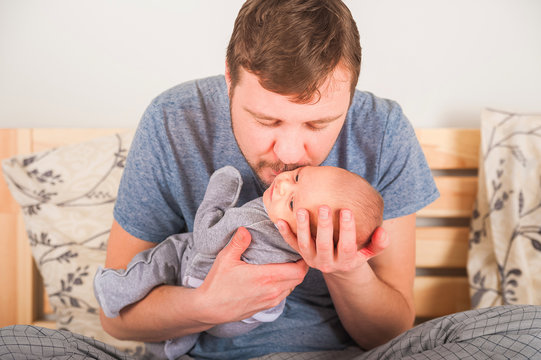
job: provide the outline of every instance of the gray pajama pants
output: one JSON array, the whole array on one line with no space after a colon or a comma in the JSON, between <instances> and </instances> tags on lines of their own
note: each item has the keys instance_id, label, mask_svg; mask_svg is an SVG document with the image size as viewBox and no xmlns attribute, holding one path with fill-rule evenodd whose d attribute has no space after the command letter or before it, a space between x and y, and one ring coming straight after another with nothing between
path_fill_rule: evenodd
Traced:
<instances>
[{"instance_id":1,"label":"gray pajama pants","mask_svg":"<svg viewBox=\"0 0 541 360\"><path fill-rule=\"evenodd\" d=\"M294 353L280 353L265 355L257 359L262 360L332 360L353 359L357 360L402 359L416 360L427 359L541 359L541 306L525 305L509 305L457 313L423 323L388 342L364 354L360 349L349 348L343 351L333 351ZM21 359L120 359L127 360L136 358L122 353L110 346L86 337L64 331L52 330L32 326L16 325L0 329L0 360ZM185 354L181 359L192 359Z\"/></svg>"}]
</instances>

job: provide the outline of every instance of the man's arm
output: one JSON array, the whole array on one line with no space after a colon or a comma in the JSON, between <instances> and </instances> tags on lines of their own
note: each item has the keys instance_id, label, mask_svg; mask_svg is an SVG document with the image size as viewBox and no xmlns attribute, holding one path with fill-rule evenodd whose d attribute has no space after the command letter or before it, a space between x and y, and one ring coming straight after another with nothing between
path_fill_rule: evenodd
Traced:
<instances>
[{"instance_id":1,"label":"man's arm","mask_svg":"<svg viewBox=\"0 0 541 360\"><path fill-rule=\"evenodd\" d=\"M357 251L355 239L355 223L351 211L348 217L340 216L340 239L335 249L332 237L332 219L319 214L316 241L311 241L307 214L300 212L298 219L297 238L285 229L282 234L288 243L298 250L309 265L322 271L341 322L352 338L364 349L370 349L388 341L402 332L411 327L415 314L413 302L413 283L415 268L415 214L389 220L383 222L383 231L377 231L369 248Z\"/></svg>"},{"instance_id":2,"label":"man's arm","mask_svg":"<svg viewBox=\"0 0 541 360\"><path fill-rule=\"evenodd\" d=\"M360 346L366 349L372 348L388 341L411 327L413 323L415 315L413 300L413 283L415 272L415 214L384 221L382 226L390 240L386 249L360 266L348 272L338 272L323 274L338 314L344 327ZM373 240L376 248L378 240Z\"/></svg>"},{"instance_id":3,"label":"man's arm","mask_svg":"<svg viewBox=\"0 0 541 360\"><path fill-rule=\"evenodd\" d=\"M304 261L289 264L251 265L241 261L240 256L250 244L251 238L247 230L241 227L231 241L218 255L214 264L202 285L195 290L178 286L161 286L154 289L142 300L122 310L117 318L108 318L101 313L102 327L115 338L155 342L203 331L222 323L242 320L258 312L276 305L289 294L291 290L302 281L308 269ZM139 252L155 246L155 244L141 240L130 235L115 221L112 227L107 250L106 267L118 269L125 268L131 259Z\"/></svg>"}]
</instances>

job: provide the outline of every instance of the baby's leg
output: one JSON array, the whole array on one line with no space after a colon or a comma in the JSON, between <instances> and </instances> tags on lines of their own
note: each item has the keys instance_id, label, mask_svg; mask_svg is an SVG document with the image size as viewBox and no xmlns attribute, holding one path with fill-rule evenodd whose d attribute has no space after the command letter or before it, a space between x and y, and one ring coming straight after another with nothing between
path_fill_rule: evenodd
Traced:
<instances>
[{"instance_id":1,"label":"baby's leg","mask_svg":"<svg viewBox=\"0 0 541 360\"><path fill-rule=\"evenodd\" d=\"M170 237L155 247L137 254L128 265L126 270L118 269L99 268L94 279L94 290L96 298L107 317L117 317L121 309L142 299L155 287L164 284L177 284L181 269L181 264L180 260L186 247L188 234L178 234Z\"/></svg>"},{"instance_id":2,"label":"baby's leg","mask_svg":"<svg viewBox=\"0 0 541 360\"><path fill-rule=\"evenodd\" d=\"M264 322L271 322L276 320L282 313L285 306L285 298L277 306L257 313L247 319L241 321L217 325L206 331L210 334L217 337L232 337L244 334L254 329Z\"/></svg>"},{"instance_id":3,"label":"baby's leg","mask_svg":"<svg viewBox=\"0 0 541 360\"><path fill-rule=\"evenodd\" d=\"M284 299L277 305L269 309L259 312L255 314L251 317L247 319L242 320L242 322L250 323L251 322L271 322L276 320L282 313L284 309L286 300Z\"/></svg>"},{"instance_id":4,"label":"baby's leg","mask_svg":"<svg viewBox=\"0 0 541 360\"><path fill-rule=\"evenodd\" d=\"M241 321L226 323L214 326L214 327L206 331L208 333L216 337L226 338L233 337L247 333L252 330L261 325L261 322L254 322L248 323Z\"/></svg>"},{"instance_id":5,"label":"baby's leg","mask_svg":"<svg viewBox=\"0 0 541 360\"><path fill-rule=\"evenodd\" d=\"M199 336L199 332L195 334L191 334L180 338L171 339L166 341L164 348L165 353L168 359L176 359L185 354L195 345Z\"/></svg>"}]
</instances>

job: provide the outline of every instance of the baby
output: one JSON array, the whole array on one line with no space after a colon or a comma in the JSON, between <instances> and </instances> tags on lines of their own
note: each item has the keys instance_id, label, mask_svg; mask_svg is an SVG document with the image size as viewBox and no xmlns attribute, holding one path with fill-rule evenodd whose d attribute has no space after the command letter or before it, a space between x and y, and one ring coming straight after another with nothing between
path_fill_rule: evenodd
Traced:
<instances>
[{"instance_id":1,"label":"baby","mask_svg":"<svg viewBox=\"0 0 541 360\"><path fill-rule=\"evenodd\" d=\"M295 216L297 209L303 208L309 211L312 234L316 234L317 210L320 205L326 204L336 213L346 207L353 212L356 223L357 244L359 249L365 246L374 230L382 223L383 200L376 190L360 176L340 168L332 167L302 167L295 170L280 173L262 196L239 207L235 207L242 187L242 179L239 172L230 165L216 171L211 177L202 202L195 216L193 233L187 233L172 235L158 245L135 256L128 265L126 270L99 268L94 279L94 289L96 297L105 315L109 317L117 317L121 309L142 299L156 286L170 284L194 288L202 284L218 253L225 247L239 227L243 226L251 233L252 241L242 256L243 261L253 264L281 263L297 261L301 257L283 239L274 224L280 219L286 220L293 232L297 231ZM279 305L238 322L217 325L206 332L219 337L231 337L246 333L264 322L271 322L280 316L285 305L285 299ZM197 340L199 333L166 341L164 350L168 358L176 358L188 352ZM339 216L335 215L334 239L337 240Z\"/></svg>"},{"instance_id":2,"label":"baby","mask_svg":"<svg viewBox=\"0 0 541 360\"><path fill-rule=\"evenodd\" d=\"M313 167L306 166L297 169L279 174L270 186L264 193L262 198L269 217L275 223L280 219L285 220L296 235L297 231L296 216L297 209L307 209L310 217L310 231L312 235L316 235L317 223L317 211L320 205L328 205L333 213L334 242L337 243L339 228L339 210L346 208L352 210L356 223L356 234L358 249L362 248L368 243L375 228L382 224L383 200L379 193L363 178L358 175L338 167L324 166Z\"/></svg>"}]
</instances>

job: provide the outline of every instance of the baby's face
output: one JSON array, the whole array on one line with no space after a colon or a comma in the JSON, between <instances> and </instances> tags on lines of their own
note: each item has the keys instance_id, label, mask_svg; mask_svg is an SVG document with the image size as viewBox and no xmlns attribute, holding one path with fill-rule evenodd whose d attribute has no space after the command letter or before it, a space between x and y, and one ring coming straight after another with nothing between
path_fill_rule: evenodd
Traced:
<instances>
[{"instance_id":1,"label":"baby's face","mask_svg":"<svg viewBox=\"0 0 541 360\"><path fill-rule=\"evenodd\" d=\"M277 175L267 190L263 193L263 202L270 218L275 223L280 219L287 222L294 233L297 233L296 218L296 213L297 209L306 209L312 214L316 214L318 206L323 205L331 205L327 202L332 195L332 189L330 189L328 180L333 176L337 176L332 167L316 167L306 166L294 170L281 173Z\"/></svg>"}]
</instances>

